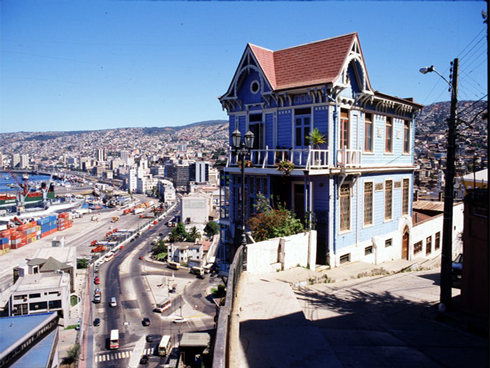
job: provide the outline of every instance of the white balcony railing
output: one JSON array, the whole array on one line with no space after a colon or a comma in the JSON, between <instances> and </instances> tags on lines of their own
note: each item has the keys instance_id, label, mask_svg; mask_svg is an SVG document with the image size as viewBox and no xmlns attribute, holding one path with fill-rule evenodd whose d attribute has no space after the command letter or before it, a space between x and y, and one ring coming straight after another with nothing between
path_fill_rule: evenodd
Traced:
<instances>
[{"instance_id":1,"label":"white balcony railing","mask_svg":"<svg viewBox=\"0 0 490 368\"><path fill-rule=\"evenodd\" d=\"M246 163L246 167L275 168L280 161L288 160L294 163L296 169L308 170L323 169L328 169L338 167L343 167L348 168L355 167L359 167L361 163L361 151L345 148L341 150L337 151L337 156L335 162L328 149L317 149L310 147L302 149L289 148L291 149L281 148L271 149L266 146L264 149L255 149L251 150L250 155ZM228 153L227 167L238 166L238 159L229 148Z\"/></svg>"}]
</instances>

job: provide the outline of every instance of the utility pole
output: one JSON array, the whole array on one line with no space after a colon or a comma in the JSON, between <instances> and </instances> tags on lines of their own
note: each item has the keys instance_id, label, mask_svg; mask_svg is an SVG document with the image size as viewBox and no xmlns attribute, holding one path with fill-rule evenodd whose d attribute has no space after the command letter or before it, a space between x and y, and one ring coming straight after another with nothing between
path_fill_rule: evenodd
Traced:
<instances>
[{"instance_id":1,"label":"utility pole","mask_svg":"<svg viewBox=\"0 0 490 368\"><path fill-rule=\"evenodd\" d=\"M448 139L446 169L445 191L444 206L443 229L441 268L441 281L440 300L447 310L451 309L452 295L452 279L451 275L452 261L453 204L454 200L454 167L456 136L457 106L458 73L459 65L459 59L457 58L452 62L451 75L451 83L450 87L451 95L451 104L450 117L448 123Z\"/></svg>"}]
</instances>

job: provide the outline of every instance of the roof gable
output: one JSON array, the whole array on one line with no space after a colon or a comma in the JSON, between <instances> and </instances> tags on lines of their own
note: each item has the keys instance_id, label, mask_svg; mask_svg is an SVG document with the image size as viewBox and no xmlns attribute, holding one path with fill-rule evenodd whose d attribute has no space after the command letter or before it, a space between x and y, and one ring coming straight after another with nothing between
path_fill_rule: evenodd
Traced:
<instances>
[{"instance_id":1,"label":"roof gable","mask_svg":"<svg viewBox=\"0 0 490 368\"><path fill-rule=\"evenodd\" d=\"M219 98L223 108L237 108L241 110L243 103L256 106L263 102L270 103L269 99L265 97L272 92L282 92L291 89L304 89L327 86L329 88L339 87L339 91L353 89L352 94L360 94L368 96L374 96L375 92L370 83L359 40L357 32L355 32L348 34L275 51L251 44L246 47L227 92ZM260 93L247 91L244 86L252 87L253 80L260 81Z\"/></svg>"},{"instance_id":2,"label":"roof gable","mask_svg":"<svg viewBox=\"0 0 490 368\"><path fill-rule=\"evenodd\" d=\"M65 263L60 262L52 257L49 257L48 259L41 268L41 272L52 272L58 270L62 270L68 268L68 267Z\"/></svg>"},{"instance_id":3,"label":"roof gable","mask_svg":"<svg viewBox=\"0 0 490 368\"><path fill-rule=\"evenodd\" d=\"M282 50L275 52L274 58L277 76L277 89L285 89L319 84L334 83L338 78L341 73L346 59L351 48L352 43L357 34L347 35Z\"/></svg>"},{"instance_id":4,"label":"roof gable","mask_svg":"<svg viewBox=\"0 0 490 368\"><path fill-rule=\"evenodd\" d=\"M339 79L344 68L350 52L356 52L360 54L357 32L345 35L276 51L271 51L254 45L248 44L253 53L269 83L274 90L278 90L322 84L334 83Z\"/></svg>"}]
</instances>

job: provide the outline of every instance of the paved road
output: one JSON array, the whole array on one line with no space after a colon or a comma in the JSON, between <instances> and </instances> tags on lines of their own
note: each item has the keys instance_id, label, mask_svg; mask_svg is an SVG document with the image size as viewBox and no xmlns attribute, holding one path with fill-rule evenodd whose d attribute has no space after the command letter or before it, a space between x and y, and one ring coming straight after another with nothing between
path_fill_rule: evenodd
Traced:
<instances>
[{"instance_id":1,"label":"paved road","mask_svg":"<svg viewBox=\"0 0 490 368\"><path fill-rule=\"evenodd\" d=\"M298 289L296 295L307 319L311 320L318 329L332 349L338 361L345 367L412 367L416 366L431 367L488 367L488 339L481 338L444 323L436 321L436 311L434 306L439 299L439 272L432 270L409 273L404 273L377 278L370 278L331 284L319 284ZM460 293L454 289L454 294Z\"/></svg>"}]
</instances>

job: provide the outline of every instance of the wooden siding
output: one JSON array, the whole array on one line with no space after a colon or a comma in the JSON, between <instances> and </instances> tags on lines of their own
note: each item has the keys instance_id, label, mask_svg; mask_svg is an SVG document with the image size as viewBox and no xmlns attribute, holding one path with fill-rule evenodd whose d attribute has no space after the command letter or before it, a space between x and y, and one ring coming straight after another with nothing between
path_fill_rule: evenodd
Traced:
<instances>
[{"instance_id":1,"label":"wooden siding","mask_svg":"<svg viewBox=\"0 0 490 368\"><path fill-rule=\"evenodd\" d=\"M235 115L230 115L229 118L229 143L230 147L232 144L232 133L236 128L235 124L236 120L236 119Z\"/></svg>"},{"instance_id":2,"label":"wooden siding","mask_svg":"<svg viewBox=\"0 0 490 368\"><path fill-rule=\"evenodd\" d=\"M248 68L247 70L242 73L237 93L237 97L241 100L246 104L258 103L262 102L262 97L260 91L262 90L263 82L258 72L252 68ZM253 81L257 81L260 83L261 89L258 93L252 93L250 86Z\"/></svg>"},{"instance_id":3,"label":"wooden siding","mask_svg":"<svg viewBox=\"0 0 490 368\"><path fill-rule=\"evenodd\" d=\"M270 114L265 114L265 145L271 148L274 148L274 114L268 113Z\"/></svg>"},{"instance_id":4,"label":"wooden siding","mask_svg":"<svg viewBox=\"0 0 490 368\"><path fill-rule=\"evenodd\" d=\"M292 147L292 133L291 129L292 123L292 110L282 110L278 112L277 145L282 148L283 147L289 148Z\"/></svg>"},{"instance_id":5,"label":"wooden siding","mask_svg":"<svg viewBox=\"0 0 490 368\"><path fill-rule=\"evenodd\" d=\"M398 174L376 175L370 175L364 176L359 179L359 226L360 231L359 236L359 242L370 240L372 237L377 236L398 230L399 221L402 216L403 179L409 178L411 186L413 182L412 173L400 173ZM364 182L374 182L373 209L373 224L365 227L364 224ZM401 186L397 188L393 187L393 205L392 220L388 221L384 220L385 197L384 183L388 178L394 182L401 182ZM383 190L375 190L376 184L383 184ZM411 191L409 191L409 203L411 203ZM409 206L409 215L411 212L411 206Z\"/></svg>"},{"instance_id":6,"label":"wooden siding","mask_svg":"<svg viewBox=\"0 0 490 368\"><path fill-rule=\"evenodd\" d=\"M238 123L239 129L239 131L241 132L242 140L244 136L244 135L247 131L246 120L246 116L239 116L238 119L239 125Z\"/></svg>"},{"instance_id":7,"label":"wooden siding","mask_svg":"<svg viewBox=\"0 0 490 368\"><path fill-rule=\"evenodd\" d=\"M315 107L313 114L314 114L313 119L313 129L316 128L323 134L327 137L328 137L328 123L329 111L328 106L321 106L319 107ZM325 146L328 144L328 140L327 138L327 143L321 146Z\"/></svg>"}]
</instances>

